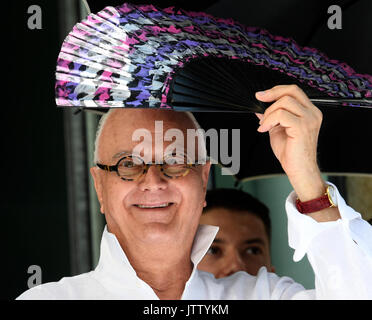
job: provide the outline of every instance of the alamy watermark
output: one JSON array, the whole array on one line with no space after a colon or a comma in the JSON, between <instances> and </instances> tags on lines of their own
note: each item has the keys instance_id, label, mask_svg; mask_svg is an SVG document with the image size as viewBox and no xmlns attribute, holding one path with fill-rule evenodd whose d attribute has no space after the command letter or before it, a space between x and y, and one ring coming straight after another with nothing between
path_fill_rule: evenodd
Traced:
<instances>
[{"instance_id":1,"label":"alamy watermark","mask_svg":"<svg viewBox=\"0 0 372 320\"><path fill-rule=\"evenodd\" d=\"M32 265L28 267L27 273L32 275L28 278L27 285L29 289L36 286L40 285L42 282L42 271L40 266L36 265Z\"/></svg>"},{"instance_id":2,"label":"alamy watermark","mask_svg":"<svg viewBox=\"0 0 372 320\"><path fill-rule=\"evenodd\" d=\"M38 29L38 30L42 29L42 11L40 6L36 5L30 5L28 8L27 12L29 15L28 19L27 20L27 25L30 30L33 30Z\"/></svg>"},{"instance_id":3,"label":"alamy watermark","mask_svg":"<svg viewBox=\"0 0 372 320\"><path fill-rule=\"evenodd\" d=\"M336 5L332 5L328 7L327 13L332 15L328 18L327 24L328 28L332 30L337 29L342 29L342 10L340 6Z\"/></svg>"},{"instance_id":4,"label":"alamy watermark","mask_svg":"<svg viewBox=\"0 0 372 320\"><path fill-rule=\"evenodd\" d=\"M222 175L234 175L238 173L240 169L240 129L231 129L231 139L229 137L229 129L220 129L219 132L213 128L207 130L201 129L187 129L186 138L182 130L175 128L170 128L164 132L163 121L155 121L155 128L154 137L150 130L143 128L136 129L132 135L132 142L140 142L132 149L132 155L140 158L146 163L151 163L155 158L155 163L162 163L164 155L176 155L177 162L184 161L185 157L179 157L186 153L187 162L205 164L208 160L213 164L221 163L224 167L221 171ZM171 142L164 148L164 142ZM207 155L207 146L209 146L209 158ZM231 142L231 151L229 155L229 148ZM155 146L153 155L153 142ZM168 160L175 160L170 157Z\"/></svg>"}]
</instances>

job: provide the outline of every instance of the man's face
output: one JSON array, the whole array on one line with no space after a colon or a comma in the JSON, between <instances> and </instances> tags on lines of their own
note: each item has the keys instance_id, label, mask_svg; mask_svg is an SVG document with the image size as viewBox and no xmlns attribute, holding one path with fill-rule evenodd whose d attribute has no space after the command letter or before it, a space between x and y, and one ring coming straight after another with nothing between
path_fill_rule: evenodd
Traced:
<instances>
[{"instance_id":1,"label":"man's face","mask_svg":"<svg viewBox=\"0 0 372 320\"><path fill-rule=\"evenodd\" d=\"M115 234L122 246L134 246L144 244L177 244L184 247L186 243L191 243L198 225L201 212L205 203L205 194L210 165L206 164L201 166L193 167L186 176L172 179L165 177L155 166L151 166L145 175L135 181L124 181L114 172L108 172L93 166L91 172L95 181L95 185L102 212L105 216L109 231ZM194 128L191 120L184 115L171 111L143 110L116 110L109 116L103 129L99 143L99 162L108 165L115 165L122 156L133 151L134 146L144 141L132 141L132 135L135 130L141 128L148 130L152 135L152 143L148 146L152 149L153 161L155 160L155 154L163 154L165 149L171 142L163 142L163 146L155 143L155 121L163 120L163 133L172 128L177 128L183 131L186 140L186 128Z\"/></svg>"},{"instance_id":2,"label":"man's face","mask_svg":"<svg viewBox=\"0 0 372 320\"><path fill-rule=\"evenodd\" d=\"M248 212L222 208L212 208L204 213L201 217L200 223L219 226L219 231L215 239L208 252L198 266L198 269L212 273L218 278L226 277L238 271L245 271L250 274L256 275L260 267L265 266L268 270L273 272L275 268L271 267L269 240L265 230L264 224L261 219Z\"/></svg>"}]
</instances>

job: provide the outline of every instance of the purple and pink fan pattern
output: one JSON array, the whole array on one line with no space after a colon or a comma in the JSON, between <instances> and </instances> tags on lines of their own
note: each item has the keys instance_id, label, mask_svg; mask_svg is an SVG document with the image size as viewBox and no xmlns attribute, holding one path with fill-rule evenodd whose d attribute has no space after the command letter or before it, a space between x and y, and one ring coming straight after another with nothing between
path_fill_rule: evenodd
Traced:
<instances>
[{"instance_id":1,"label":"purple and pink fan pattern","mask_svg":"<svg viewBox=\"0 0 372 320\"><path fill-rule=\"evenodd\" d=\"M85 20L76 24L64 41L57 62L55 94L57 106L96 107L102 108L109 107L172 108L170 101L172 79L178 70L194 59L211 57L235 59L281 72L332 97L355 98L372 98L372 77L368 75L358 74L348 65L329 58L314 48L301 47L292 39L271 35L268 31L253 27L248 27L230 19L217 18L205 13L197 12L187 12L173 8L160 9L150 5L138 5L124 4L118 7L107 7L96 14L90 14Z\"/></svg>"}]
</instances>

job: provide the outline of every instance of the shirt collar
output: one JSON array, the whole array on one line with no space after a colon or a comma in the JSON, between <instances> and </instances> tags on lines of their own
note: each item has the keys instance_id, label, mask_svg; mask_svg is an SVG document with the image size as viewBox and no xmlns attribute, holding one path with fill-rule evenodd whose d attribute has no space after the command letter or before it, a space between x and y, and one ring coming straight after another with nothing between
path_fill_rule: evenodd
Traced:
<instances>
[{"instance_id":1,"label":"shirt collar","mask_svg":"<svg viewBox=\"0 0 372 320\"><path fill-rule=\"evenodd\" d=\"M206 225L199 225L195 236L191 252L191 259L195 268L199 264L202 259L209 249L214 240L219 229L220 228L216 226Z\"/></svg>"},{"instance_id":2,"label":"shirt collar","mask_svg":"<svg viewBox=\"0 0 372 320\"><path fill-rule=\"evenodd\" d=\"M138 284L144 282L138 278L125 253L121 247L115 235L107 230L107 225L106 225L103 232L100 249L101 249L99 261L95 271L99 272L101 276L112 284L130 286L134 282ZM191 260L193 264L193 271L187 283L189 283L195 276L197 266L209 249L218 231L219 227L208 225L199 225L196 233L194 239L191 252Z\"/></svg>"}]
</instances>

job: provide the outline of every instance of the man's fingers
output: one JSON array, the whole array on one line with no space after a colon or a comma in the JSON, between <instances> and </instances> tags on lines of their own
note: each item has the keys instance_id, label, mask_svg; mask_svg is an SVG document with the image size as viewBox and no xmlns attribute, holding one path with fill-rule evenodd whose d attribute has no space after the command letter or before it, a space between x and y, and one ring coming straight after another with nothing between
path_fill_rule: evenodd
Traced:
<instances>
[{"instance_id":1,"label":"man's fingers","mask_svg":"<svg viewBox=\"0 0 372 320\"><path fill-rule=\"evenodd\" d=\"M264 116L264 114L256 113L255 114L258 118L260 120L261 122L261 120Z\"/></svg>"},{"instance_id":2,"label":"man's fingers","mask_svg":"<svg viewBox=\"0 0 372 320\"><path fill-rule=\"evenodd\" d=\"M279 85L270 89L256 93L256 98L261 101L268 102L280 99L282 97L287 95L292 97L299 101L300 103L306 107L314 107L314 106L307 96L303 91L303 90L296 85Z\"/></svg>"},{"instance_id":3,"label":"man's fingers","mask_svg":"<svg viewBox=\"0 0 372 320\"><path fill-rule=\"evenodd\" d=\"M265 94L261 96L257 93L256 95L260 100L269 102L276 100L264 113L264 119L270 114L281 108L289 111L298 116L302 117L306 117L308 121L320 123L322 122L322 112L310 101L306 95L298 86L294 85L280 85L265 91ZM262 118L260 122L262 124Z\"/></svg>"},{"instance_id":4,"label":"man's fingers","mask_svg":"<svg viewBox=\"0 0 372 320\"><path fill-rule=\"evenodd\" d=\"M307 112L303 106L294 98L290 96L283 96L269 107L265 111L263 115L263 119L265 119L272 113L279 109L283 109L288 111L299 117L304 116L305 112ZM262 123L262 117L260 120L261 120Z\"/></svg>"},{"instance_id":5,"label":"man's fingers","mask_svg":"<svg viewBox=\"0 0 372 320\"><path fill-rule=\"evenodd\" d=\"M286 110L282 109L277 109L277 110L273 112L264 119L261 124L257 131L262 132L266 132L279 125L285 128L289 128L296 129L297 125L298 127L300 123L300 117Z\"/></svg>"}]
</instances>

